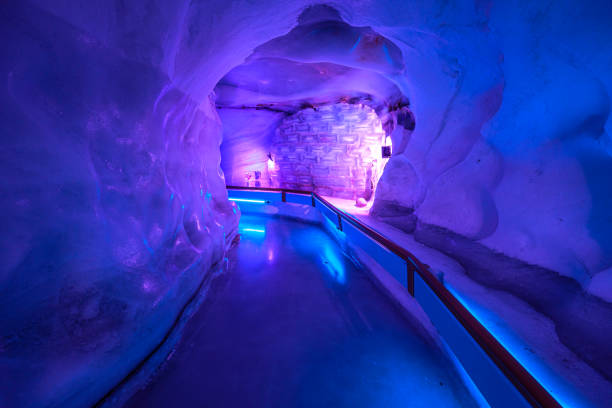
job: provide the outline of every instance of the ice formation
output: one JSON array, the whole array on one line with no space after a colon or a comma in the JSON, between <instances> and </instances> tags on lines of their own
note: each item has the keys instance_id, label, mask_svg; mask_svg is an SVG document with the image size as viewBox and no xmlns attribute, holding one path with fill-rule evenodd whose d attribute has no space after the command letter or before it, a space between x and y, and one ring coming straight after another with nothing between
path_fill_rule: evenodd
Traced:
<instances>
[{"instance_id":1,"label":"ice formation","mask_svg":"<svg viewBox=\"0 0 612 408\"><path fill-rule=\"evenodd\" d=\"M392 105L409 109L416 121L415 129L393 134L394 152L379 182L372 213L430 246L471 265L472 279L518 296L554 321L561 340L608 380L612 380L612 351L606 342L612 332L610 272L612 265L612 145L610 138L610 96L612 92L612 7L609 1L416 1L192 1L135 0L130 2L33 0L0 4L1 59L0 115L3 236L0 240L0 406L81 406L95 403L158 343L173 319L208 272L219 262L236 229L238 215L227 199L220 163L240 174L249 166L267 160L267 141L283 118L299 111L337 103L361 103L377 111L384 123ZM482 273L489 262L497 266L493 274ZM529 282L532 291L522 291L521 282Z\"/></svg>"}]
</instances>

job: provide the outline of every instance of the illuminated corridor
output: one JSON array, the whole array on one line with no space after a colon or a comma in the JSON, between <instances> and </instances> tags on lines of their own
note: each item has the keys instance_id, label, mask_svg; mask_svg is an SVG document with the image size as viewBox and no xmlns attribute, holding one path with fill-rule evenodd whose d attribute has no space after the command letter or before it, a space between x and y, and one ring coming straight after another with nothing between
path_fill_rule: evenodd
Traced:
<instances>
[{"instance_id":1,"label":"illuminated corridor","mask_svg":"<svg viewBox=\"0 0 612 408\"><path fill-rule=\"evenodd\" d=\"M319 225L278 218L243 216L241 220L242 240L229 254L229 271L215 281L209 291L209 297L188 323L172 357L148 386L139 392L127 403L127 407L162 407L177 406L210 407L436 407L466 407L477 406L463 384L457 369L416 317L408 320L381 294L367 275L353 264Z\"/></svg>"}]
</instances>

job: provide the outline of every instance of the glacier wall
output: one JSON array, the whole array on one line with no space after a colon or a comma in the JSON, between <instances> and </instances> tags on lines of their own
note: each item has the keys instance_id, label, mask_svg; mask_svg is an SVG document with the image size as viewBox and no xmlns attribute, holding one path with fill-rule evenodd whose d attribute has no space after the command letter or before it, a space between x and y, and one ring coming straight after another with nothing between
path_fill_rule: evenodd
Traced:
<instances>
[{"instance_id":1,"label":"glacier wall","mask_svg":"<svg viewBox=\"0 0 612 408\"><path fill-rule=\"evenodd\" d=\"M220 164L221 124L211 99L196 100L174 86L168 75L148 63L133 60L85 32L33 6L3 4L0 33L6 42L1 51L0 74L5 84L0 91L2 148L0 171L3 192L0 282L0 405L6 407L45 406L91 406L132 370L163 338L182 309L211 270L222 261L226 248L236 234L238 213L228 200Z\"/></svg>"},{"instance_id":2,"label":"glacier wall","mask_svg":"<svg viewBox=\"0 0 612 408\"><path fill-rule=\"evenodd\" d=\"M279 187L272 185L268 168L268 155L271 151L272 140L278 125L285 116L285 113L266 110L242 109L229 109L219 108L218 110L223 126L223 141L221 147L221 164L228 185L235 186L244 186ZM259 171L261 175L260 180L255 180L254 171ZM252 178L247 178L248 173Z\"/></svg>"},{"instance_id":3,"label":"glacier wall","mask_svg":"<svg viewBox=\"0 0 612 408\"><path fill-rule=\"evenodd\" d=\"M587 285L591 277L610 267L612 260L612 221L608 215L612 197L610 142L610 76L606 71L611 62L610 29L604 22L612 13L609 3L591 2L577 6L571 2L554 3L478 2L471 14L466 7L448 4L426 18L420 16L412 29L393 27L376 29L400 45L407 61L405 92L410 98L417 120L417 126L403 157L393 158L397 170L382 176L397 182L399 178L414 186L409 195L403 190L384 198L413 210L421 222L446 228L510 256L554 270ZM437 53L437 58L422 58L425 53ZM432 39L427 41L423 32L428 32Z\"/></svg>"}]
</instances>

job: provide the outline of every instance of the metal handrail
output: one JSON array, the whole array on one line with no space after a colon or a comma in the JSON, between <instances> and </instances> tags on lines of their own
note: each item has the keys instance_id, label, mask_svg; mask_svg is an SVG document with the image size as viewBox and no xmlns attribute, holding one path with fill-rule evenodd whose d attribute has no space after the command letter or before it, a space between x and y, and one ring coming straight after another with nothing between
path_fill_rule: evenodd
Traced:
<instances>
[{"instance_id":1,"label":"metal handrail","mask_svg":"<svg viewBox=\"0 0 612 408\"><path fill-rule=\"evenodd\" d=\"M408 262L408 289L411 295L414 296L414 271L418 274L431 290L498 367L532 406L537 407L562 407L559 403L509 352L463 305L433 274L428 265L424 264L413 254L371 228L355 217L339 209L315 192L275 188L234 186L227 186L227 189L257 191L278 192L282 193L282 201L286 201L286 193L308 195L314 199L312 205L315 206L315 198L321 202L341 218L349 222L365 234L395 254ZM410 268L411 263L415 268Z\"/></svg>"}]
</instances>

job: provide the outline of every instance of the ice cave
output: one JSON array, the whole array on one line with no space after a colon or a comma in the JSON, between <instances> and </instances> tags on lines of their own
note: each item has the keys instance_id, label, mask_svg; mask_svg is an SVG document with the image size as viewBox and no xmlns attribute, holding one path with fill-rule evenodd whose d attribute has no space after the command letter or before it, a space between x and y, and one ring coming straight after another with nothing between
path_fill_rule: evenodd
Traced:
<instances>
[{"instance_id":1,"label":"ice cave","mask_svg":"<svg viewBox=\"0 0 612 408\"><path fill-rule=\"evenodd\" d=\"M612 42L612 2L608 0L567 1L473 0L223 0L21 0L0 3L0 125L1 235L0 244L0 407L597 407L612 407Z\"/></svg>"}]
</instances>

